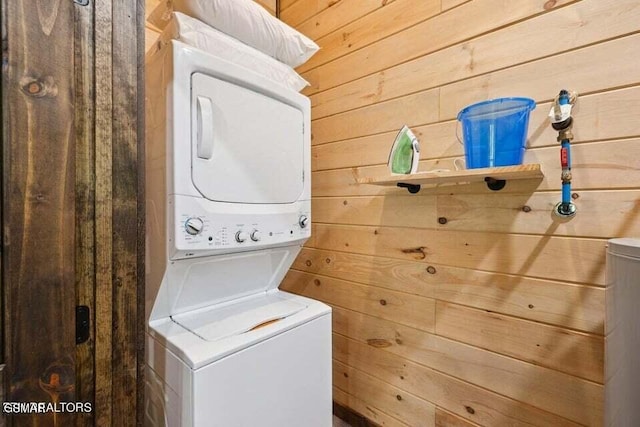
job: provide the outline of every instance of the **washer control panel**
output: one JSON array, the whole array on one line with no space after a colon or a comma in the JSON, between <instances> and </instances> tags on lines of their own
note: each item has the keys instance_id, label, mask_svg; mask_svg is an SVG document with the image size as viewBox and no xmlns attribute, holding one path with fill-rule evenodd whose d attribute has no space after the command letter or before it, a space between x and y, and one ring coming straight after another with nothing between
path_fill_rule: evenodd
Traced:
<instances>
[{"instance_id":1,"label":"washer control panel","mask_svg":"<svg viewBox=\"0 0 640 427\"><path fill-rule=\"evenodd\" d=\"M181 206L175 206L173 211L175 224L173 236L169 236L169 243L173 248L171 258L175 259L209 255L246 250L252 250L298 242L302 243L311 236L310 217L310 203L306 202L280 207L264 207L258 208L249 206L244 208L231 206L239 212L207 212L199 203L181 202Z\"/></svg>"}]
</instances>

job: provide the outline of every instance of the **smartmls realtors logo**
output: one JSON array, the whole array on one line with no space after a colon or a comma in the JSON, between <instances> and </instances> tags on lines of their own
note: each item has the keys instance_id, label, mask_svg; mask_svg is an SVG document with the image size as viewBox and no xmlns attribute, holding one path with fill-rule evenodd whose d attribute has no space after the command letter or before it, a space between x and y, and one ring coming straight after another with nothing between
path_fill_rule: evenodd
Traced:
<instances>
[{"instance_id":1,"label":"smartmls realtors logo","mask_svg":"<svg viewBox=\"0 0 640 427\"><path fill-rule=\"evenodd\" d=\"M4 414L29 414L52 413L88 413L92 411L92 406L91 402L59 402L55 403L49 402L3 402L2 409Z\"/></svg>"}]
</instances>

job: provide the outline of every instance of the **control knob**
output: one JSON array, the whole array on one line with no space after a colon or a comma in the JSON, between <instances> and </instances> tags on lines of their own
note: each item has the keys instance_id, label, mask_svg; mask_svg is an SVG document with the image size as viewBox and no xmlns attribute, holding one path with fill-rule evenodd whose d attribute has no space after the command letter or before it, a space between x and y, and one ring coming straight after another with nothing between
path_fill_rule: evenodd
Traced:
<instances>
[{"instance_id":1,"label":"control knob","mask_svg":"<svg viewBox=\"0 0 640 427\"><path fill-rule=\"evenodd\" d=\"M249 237L248 233L241 230L236 233L235 238L238 243L242 243L246 241Z\"/></svg>"},{"instance_id":2,"label":"control knob","mask_svg":"<svg viewBox=\"0 0 640 427\"><path fill-rule=\"evenodd\" d=\"M200 218L194 217L190 217L185 223L185 228L186 232L190 235L198 235L202 230L204 225L202 220Z\"/></svg>"},{"instance_id":3,"label":"control knob","mask_svg":"<svg viewBox=\"0 0 640 427\"><path fill-rule=\"evenodd\" d=\"M302 215L299 219L299 224L301 228L306 228L309 224L309 219L306 215Z\"/></svg>"},{"instance_id":4,"label":"control knob","mask_svg":"<svg viewBox=\"0 0 640 427\"><path fill-rule=\"evenodd\" d=\"M262 236L261 232L257 230L253 230L250 237L252 238L250 239L256 242L260 240Z\"/></svg>"}]
</instances>

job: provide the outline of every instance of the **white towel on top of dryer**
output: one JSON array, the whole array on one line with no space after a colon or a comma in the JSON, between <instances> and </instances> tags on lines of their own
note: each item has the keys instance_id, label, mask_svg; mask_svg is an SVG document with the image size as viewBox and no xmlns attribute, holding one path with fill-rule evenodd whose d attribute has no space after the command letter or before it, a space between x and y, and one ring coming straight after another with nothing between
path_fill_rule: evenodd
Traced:
<instances>
[{"instance_id":1,"label":"white towel on top of dryer","mask_svg":"<svg viewBox=\"0 0 640 427\"><path fill-rule=\"evenodd\" d=\"M173 12L167 25L158 40L158 48L150 50L150 55L170 40L177 40L196 48L260 74L288 88L297 92L309 85L293 68L259 51L196 19L178 12Z\"/></svg>"},{"instance_id":2,"label":"white towel on top of dryer","mask_svg":"<svg viewBox=\"0 0 640 427\"><path fill-rule=\"evenodd\" d=\"M260 51L292 67L300 66L319 50L319 46L309 38L273 16L253 0L166 0L161 2L148 17L148 21L159 28L165 28L170 12L181 12L199 20Z\"/></svg>"}]
</instances>

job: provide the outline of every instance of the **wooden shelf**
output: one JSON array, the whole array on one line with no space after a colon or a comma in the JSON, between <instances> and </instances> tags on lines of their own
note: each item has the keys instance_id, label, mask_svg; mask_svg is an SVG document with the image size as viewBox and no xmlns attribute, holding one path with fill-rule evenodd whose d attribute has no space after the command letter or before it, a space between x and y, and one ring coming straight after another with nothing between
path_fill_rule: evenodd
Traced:
<instances>
[{"instance_id":1,"label":"wooden shelf","mask_svg":"<svg viewBox=\"0 0 640 427\"><path fill-rule=\"evenodd\" d=\"M526 164L522 165L489 168L458 170L460 171L436 171L432 172L428 171L405 175L400 174L394 175L391 174L378 177L367 177L358 179L357 183L386 186L395 186L406 188L412 193L419 191L421 185L434 185L448 183L461 183L486 182L490 189L498 191L504 187L506 180L521 179L529 179L544 178L539 164Z\"/></svg>"}]
</instances>

